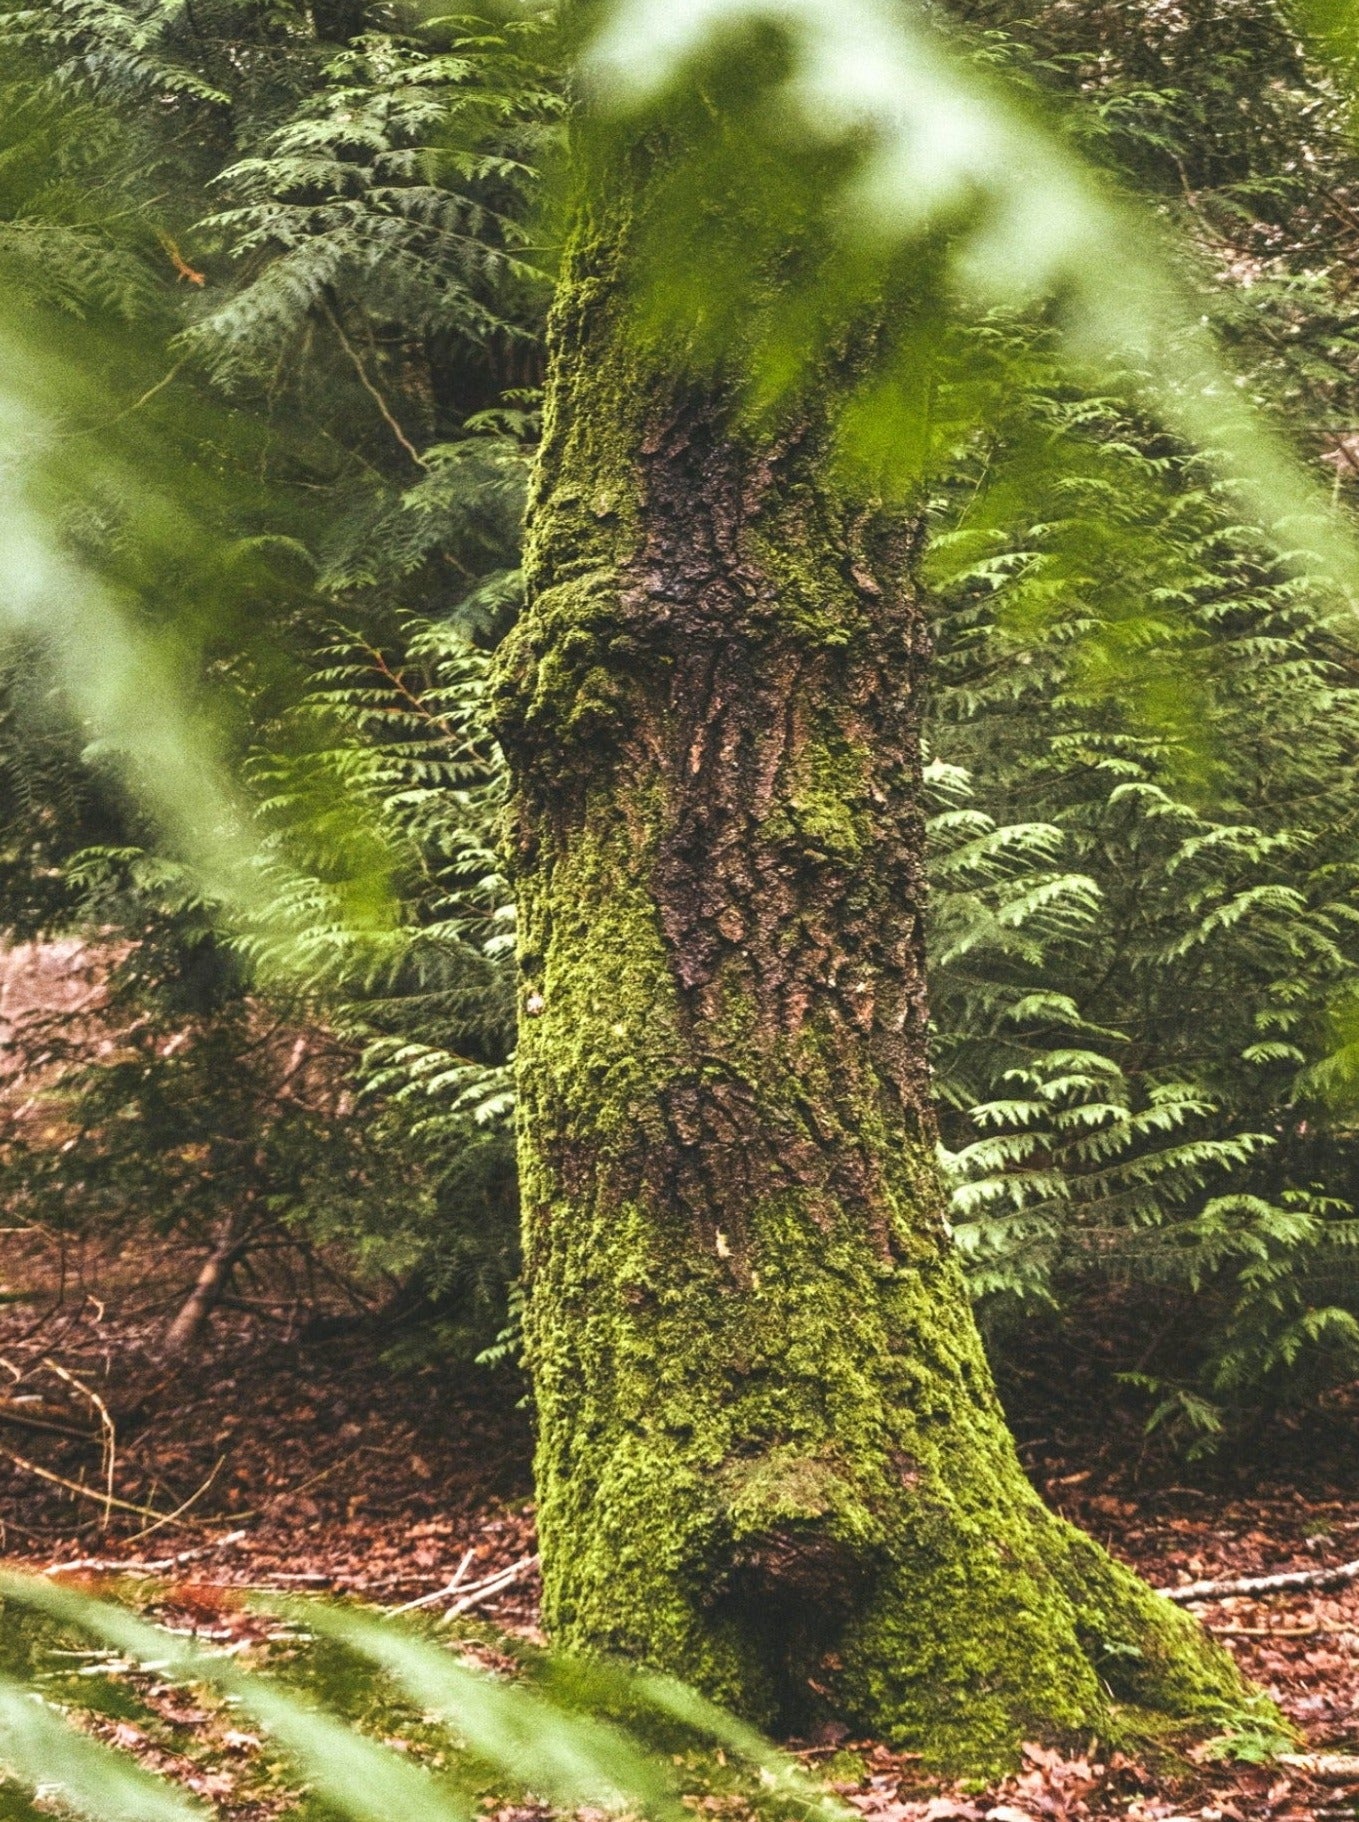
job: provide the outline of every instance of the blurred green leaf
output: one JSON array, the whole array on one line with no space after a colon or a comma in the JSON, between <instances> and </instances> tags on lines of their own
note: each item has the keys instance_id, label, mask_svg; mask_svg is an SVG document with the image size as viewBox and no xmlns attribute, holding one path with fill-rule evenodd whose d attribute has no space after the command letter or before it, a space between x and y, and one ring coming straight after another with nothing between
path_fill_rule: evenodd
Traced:
<instances>
[{"instance_id":1,"label":"blurred green leaf","mask_svg":"<svg viewBox=\"0 0 1359 1822\"><path fill-rule=\"evenodd\" d=\"M0 1766L50 1801L54 1796L97 1822L205 1822L207 1813L199 1804L139 1767L124 1754L87 1737L60 1716L40 1695L7 1677L0 1677Z\"/></svg>"}]
</instances>

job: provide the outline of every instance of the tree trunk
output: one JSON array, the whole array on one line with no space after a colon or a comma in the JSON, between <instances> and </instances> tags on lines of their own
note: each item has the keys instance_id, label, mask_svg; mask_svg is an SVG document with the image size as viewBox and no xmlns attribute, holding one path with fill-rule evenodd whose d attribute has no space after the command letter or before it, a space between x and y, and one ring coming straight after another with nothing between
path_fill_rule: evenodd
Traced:
<instances>
[{"instance_id":1,"label":"tree trunk","mask_svg":"<svg viewBox=\"0 0 1359 1822\"><path fill-rule=\"evenodd\" d=\"M1231 1661L1187 1618L1042 1505L1024 1478L993 1387L944 1217L927 1074L918 721L929 637L911 571L918 526L840 498L828 479L827 434L813 414L767 441L736 426L718 382L676 381L631 328L623 297L629 210L599 203L580 218L555 303L546 433L530 528L530 609L502 653L497 706L516 786L512 840L521 922L520 1116L529 1356L537 1405L539 1518L548 1628L561 1646L623 1653L673 1672L764 1725L797 1732L832 1717L911 1749L939 1768L986 1772L1015 1761L1022 1740L1128 1736L1133 1708L1204 1727L1247 1697Z\"/></svg>"},{"instance_id":2,"label":"tree trunk","mask_svg":"<svg viewBox=\"0 0 1359 1822\"><path fill-rule=\"evenodd\" d=\"M235 1269L249 1240L250 1210L246 1208L229 1213L219 1223L214 1233L211 1249L203 1261L191 1291L166 1331L162 1351L168 1355L183 1355L200 1342L210 1319L226 1292Z\"/></svg>"}]
</instances>

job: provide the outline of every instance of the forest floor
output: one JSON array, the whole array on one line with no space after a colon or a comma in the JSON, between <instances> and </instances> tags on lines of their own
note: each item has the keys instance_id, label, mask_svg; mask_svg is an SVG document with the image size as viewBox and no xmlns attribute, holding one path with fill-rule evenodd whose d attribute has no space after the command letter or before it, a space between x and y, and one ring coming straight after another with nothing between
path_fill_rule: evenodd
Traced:
<instances>
[{"instance_id":1,"label":"forest floor","mask_svg":"<svg viewBox=\"0 0 1359 1822\"><path fill-rule=\"evenodd\" d=\"M303 1342L279 1337L242 1312L222 1315L192 1358L172 1364L157 1351L165 1320L144 1274L85 1259L57 1297L0 1304L0 1552L10 1563L142 1590L142 1604L215 1640L240 1643L260 1628L230 1591L248 1588L354 1595L387 1606L418 1600L461 1575L468 1648L495 1661L497 1636L538 1641L528 1425L511 1375L441 1361L395 1370L363 1328ZM1261 1433L1249 1453L1191 1465L1145 1443L1142 1412L1112 1381L1107 1336L1030 1351L1006 1398L1030 1475L1049 1500L1158 1585L1335 1565L1359 1555L1359 1386ZM1154 1767L1127 1757L1065 1759L1034 1747L1024 1774L987 1793L957 1791L923 1778L910 1760L874 1743L835 1738L802 1745L803 1757L869 1822L1025 1822L1025 1818L1294 1819L1359 1816L1359 1779L1347 1782L1359 1744L1359 1580L1342 1587L1206 1602L1194 1609L1278 1702L1327 1777L1286 1764L1214 1761ZM181 1691L144 1677L133 1704L87 1700L92 1727L203 1794L225 1822L260 1822L289 1811L291 1801L254 1736L210 1721ZM700 1814L741 1816L741 1794L716 1785L696 1758L686 1801ZM551 1813L488 1790L484 1806L495 1822L525 1822ZM0 1788L0 1818L39 1813L7 1800ZM11 1289L25 1276L5 1259Z\"/></svg>"}]
</instances>

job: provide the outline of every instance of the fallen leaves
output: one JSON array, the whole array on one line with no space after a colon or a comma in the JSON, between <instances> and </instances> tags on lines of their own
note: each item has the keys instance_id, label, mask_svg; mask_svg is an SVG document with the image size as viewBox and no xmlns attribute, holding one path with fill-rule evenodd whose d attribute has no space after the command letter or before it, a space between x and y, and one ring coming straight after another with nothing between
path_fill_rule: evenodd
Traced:
<instances>
[{"instance_id":1,"label":"fallen leaves","mask_svg":"<svg viewBox=\"0 0 1359 1822\"><path fill-rule=\"evenodd\" d=\"M52 1433L33 1439L33 1458L86 1493L0 1467L0 1510L10 1528L5 1540L31 1564L99 1580L143 1571L165 1587L163 1617L227 1648L268 1649L270 1625L242 1605L250 1586L355 1594L381 1605L450 1605L475 1590L487 1600L476 1612L501 1630L534 1638L537 1600L526 1422L494 1382L449 1365L396 1374L380 1359L378 1338L357 1333L312 1346L279 1346L243 1318L223 1317L201 1356L169 1377L149 1345L158 1325L128 1314L111 1295L105 1305L76 1304L61 1327L21 1344L13 1338L31 1317L0 1309L0 1349L22 1373L52 1358L99 1392L118 1427L118 1495L149 1510L173 1510L225 1458L221 1474L193 1510L196 1529L163 1526L144 1539L139 1515L115 1510L103 1529L98 1437ZM1311 1750L1278 1767L1202 1764L1172 1776L1124 1755L1066 1754L1031 1742L1019 1773L985 1793L940 1785L914 1756L827 1730L807 1752L808 1769L855 1767L835 1785L845 1804L868 1822L1301 1822L1346 1813L1359 1733L1359 1586L1224 1598L1198 1606L1199 1614L1304 1730ZM1258 1473L1235 1486L1136 1485L1137 1448L1087 1411L1088 1434L1047 1425L1030 1465L1052 1499L1158 1584L1326 1567L1359 1555L1359 1451L1311 1449L1340 1485L1268 1482ZM268 1744L184 1691L151 1683L138 1688L154 1719L124 1723L128 1749L197 1791L233 1822L265 1822L280 1812L258 1796ZM729 1794L697 1789L691 1811L753 1822L752 1812ZM487 1804L503 1822L548 1822L542 1804ZM489 1643L474 1648L479 1660L508 1673L514 1662ZM44 1398L54 1403L61 1378L43 1374ZM78 1430L73 1397L56 1420Z\"/></svg>"}]
</instances>

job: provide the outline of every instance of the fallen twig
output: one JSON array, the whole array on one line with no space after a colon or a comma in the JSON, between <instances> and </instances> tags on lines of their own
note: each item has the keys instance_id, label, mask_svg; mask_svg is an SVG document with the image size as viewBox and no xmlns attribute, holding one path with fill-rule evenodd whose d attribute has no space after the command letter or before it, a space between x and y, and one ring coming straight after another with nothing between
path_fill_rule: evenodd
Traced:
<instances>
[{"instance_id":1,"label":"fallen twig","mask_svg":"<svg viewBox=\"0 0 1359 1822\"><path fill-rule=\"evenodd\" d=\"M1319 1754L1279 1754L1279 1762L1291 1770L1301 1772L1322 1782L1342 1784L1359 1784L1359 1756L1323 1753Z\"/></svg>"},{"instance_id":2,"label":"fallen twig","mask_svg":"<svg viewBox=\"0 0 1359 1822\"><path fill-rule=\"evenodd\" d=\"M388 1610L386 1617L391 1617L436 1604L454 1594L458 1591L475 1556L475 1550L469 1548L459 1564L451 1580L436 1590Z\"/></svg>"},{"instance_id":3,"label":"fallen twig","mask_svg":"<svg viewBox=\"0 0 1359 1822\"><path fill-rule=\"evenodd\" d=\"M1280 1627L1222 1626L1210 1624L1207 1628L1215 1637L1236 1637L1266 1639L1300 1639L1323 1635L1353 1634L1359 1631L1359 1622L1345 1624L1319 1623L1296 1627Z\"/></svg>"},{"instance_id":4,"label":"fallen twig","mask_svg":"<svg viewBox=\"0 0 1359 1822\"><path fill-rule=\"evenodd\" d=\"M1158 1590L1168 1599L1179 1604L1217 1599L1240 1595L1253 1595L1313 1588L1323 1589L1345 1585L1359 1577L1359 1560L1328 1568L1284 1572L1273 1575L1198 1582Z\"/></svg>"},{"instance_id":5,"label":"fallen twig","mask_svg":"<svg viewBox=\"0 0 1359 1822\"><path fill-rule=\"evenodd\" d=\"M338 1578L334 1572L284 1572L278 1571L272 1573L268 1582L247 1584L252 1592L272 1592L275 1584L286 1583L291 1585L322 1586L333 1584Z\"/></svg>"},{"instance_id":6,"label":"fallen twig","mask_svg":"<svg viewBox=\"0 0 1359 1822\"><path fill-rule=\"evenodd\" d=\"M0 1422L32 1431L57 1435L83 1441L93 1441L99 1433L93 1429L60 1422L18 1407L8 1400L0 1400Z\"/></svg>"},{"instance_id":7,"label":"fallen twig","mask_svg":"<svg viewBox=\"0 0 1359 1822\"><path fill-rule=\"evenodd\" d=\"M49 1564L42 1573L49 1576L81 1572L108 1574L156 1575L179 1567L242 1541L248 1534L243 1530L236 1530L208 1545L187 1549L164 1558L151 1560L87 1558Z\"/></svg>"},{"instance_id":8,"label":"fallen twig","mask_svg":"<svg viewBox=\"0 0 1359 1822\"><path fill-rule=\"evenodd\" d=\"M445 1611L442 1619L445 1623L472 1609L493 1595L501 1593L522 1579L537 1566L539 1557L535 1554L523 1558L466 1592Z\"/></svg>"},{"instance_id":9,"label":"fallen twig","mask_svg":"<svg viewBox=\"0 0 1359 1822\"><path fill-rule=\"evenodd\" d=\"M103 1399L80 1379L50 1357L43 1356L43 1364L81 1396L89 1402L96 1412L101 1426L101 1470L105 1484L105 1506L103 1524L106 1531L111 1521L117 1454L117 1438L115 1425ZM100 1305L100 1319L104 1310Z\"/></svg>"},{"instance_id":10,"label":"fallen twig","mask_svg":"<svg viewBox=\"0 0 1359 1822\"><path fill-rule=\"evenodd\" d=\"M366 1445L352 1451L297 1485L284 1489L263 1499L259 1506L231 1513L234 1519L252 1519L267 1513L280 1501L293 1498L313 1487L353 1461L365 1451ZM218 1467L223 1464L219 1460Z\"/></svg>"},{"instance_id":11,"label":"fallen twig","mask_svg":"<svg viewBox=\"0 0 1359 1822\"><path fill-rule=\"evenodd\" d=\"M186 1520L183 1516L202 1496L211 1486L227 1460L225 1455L218 1458L208 1476L194 1492L170 1512L156 1517L154 1521L135 1534L129 1541L136 1543L167 1525L197 1523L204 1521Z\"/></svg>"},{"instance_id":12,"label":"fallen twig","mask_svg":"<svg viewBox=\"0 0 1359 1822\"><path fill-rule=\"evenodd\" d=\"M91 1499L102 1505L108 1503L119 1509L153 1520L156 1528L172 1519L184 1526L201 1527L211 1521L158 1512L151 1508L119 1498L109 1501L105 1490L83 1485L29 1460L6 1448L0 1447L0 1456L26 1471L83 1498Z\"/></svg>"}]
</instances>

